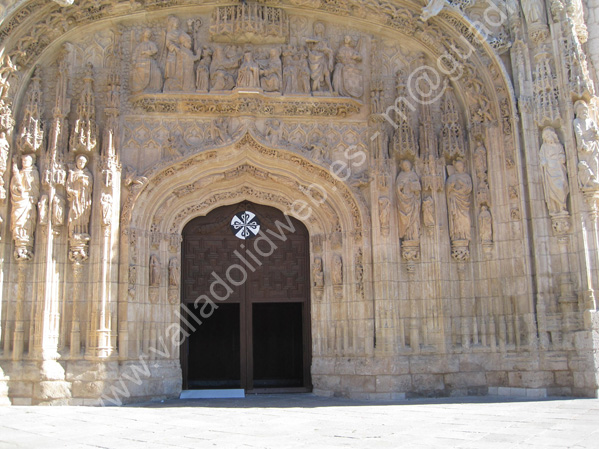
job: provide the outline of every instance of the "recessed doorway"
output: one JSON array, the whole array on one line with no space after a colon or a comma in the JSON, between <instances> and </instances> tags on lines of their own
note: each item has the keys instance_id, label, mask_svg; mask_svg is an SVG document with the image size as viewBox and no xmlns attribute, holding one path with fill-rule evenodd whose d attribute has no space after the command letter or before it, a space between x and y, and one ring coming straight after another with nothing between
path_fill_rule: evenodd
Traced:
<instances>
[{"instance_id":1,"label":"recessed doorway","mask_svg":"<svg viewBox=\"0 0 599 449\"><path fill-rule=\"evenodd\" d=\"M309 254L309 235L304 225L296 219L286 216L277 209L248 202L217 208L206 216L193 219L183 230L181 295L182 301L182 327L189 336L181 347L181 358L184 389L219 389L242 388L249 392L292 392L311 391L310 367L311 363Z\"/></svg>"}]
</instances>

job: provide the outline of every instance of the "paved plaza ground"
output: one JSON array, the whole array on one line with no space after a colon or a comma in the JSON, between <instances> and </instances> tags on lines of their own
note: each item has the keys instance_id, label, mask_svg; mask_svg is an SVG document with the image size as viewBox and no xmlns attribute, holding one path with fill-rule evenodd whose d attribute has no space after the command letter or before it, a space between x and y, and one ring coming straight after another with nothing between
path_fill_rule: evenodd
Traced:
<instances>
[{"instance_id":1,"label":"paved plaza ground","mask_svg":"<svg viewBox=\"0 0 599 449\"><path fill-rule=\"evenodd\" d=\"M335 398L324 398L307 394L303 395L271 395L249 396L244 399L194 400L177 400L120 407L0 407L0 448L144 448L322 448L551 448L599 448L599 399L564 399L526 400L488 397L409 400L390 403L376 403Z\"/></svg>"}]
</instances>

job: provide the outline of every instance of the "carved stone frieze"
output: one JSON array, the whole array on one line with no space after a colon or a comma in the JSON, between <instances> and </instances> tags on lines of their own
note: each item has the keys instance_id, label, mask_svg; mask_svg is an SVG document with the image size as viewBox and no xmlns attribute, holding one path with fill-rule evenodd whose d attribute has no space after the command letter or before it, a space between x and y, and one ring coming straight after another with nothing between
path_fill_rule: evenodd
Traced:
<instances>
[{"instance_id":1,"label":"carved stone frieze","mask_svg":"<svg viewBox=\"0 0 599 449\"><path fill-rule=\"evenodd\" d=\"M133 97L132 101L135 108L150 113L189 114L241 116L249 114L260 117L312 117L316 116L329 117L346 117L360 112L361 103L355 100L344 98L321 98L315 99L289 96L281 97L273 97L259 93L246 94L238 92L234 92L227 96L212 94L165 94L159 95L141 94Z\"/></svg>"}]
</instances>

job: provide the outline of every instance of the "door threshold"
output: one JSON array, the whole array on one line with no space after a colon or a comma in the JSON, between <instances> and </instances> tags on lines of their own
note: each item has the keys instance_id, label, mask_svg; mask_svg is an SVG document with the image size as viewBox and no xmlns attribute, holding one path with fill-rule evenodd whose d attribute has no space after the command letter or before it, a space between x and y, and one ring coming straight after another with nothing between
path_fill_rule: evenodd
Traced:
<instances>
[{"instance_id":1,"label":"door threshold","mask_svg":"<svg viewBox=\"0 0 599 449\"><path fill-rule=\"evenodd\" d=\"M246 394L286 394L307 393L311 393L313 388L303 387L279 387L277 388L255 388L250 390L246 390Z\"/></svg>"},{"instance_id":2,"label":"door threshold","mask_svg":"<svg viewBox=\"0 0 599 449\"><path fill-rule=\"evenodd\" d=\"M207 399L230 398L245 398L245 389L206 389L204 390L182 390L180 395L180 399Z\"/></svg>"}]
</instances>

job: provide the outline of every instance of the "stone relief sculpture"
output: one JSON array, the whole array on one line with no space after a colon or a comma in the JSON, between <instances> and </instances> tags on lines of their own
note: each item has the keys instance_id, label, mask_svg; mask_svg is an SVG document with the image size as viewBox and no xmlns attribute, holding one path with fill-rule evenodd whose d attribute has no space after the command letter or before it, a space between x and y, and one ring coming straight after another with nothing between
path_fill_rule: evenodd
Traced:
<instances>
[{"instance_id":1,"label":"stone relief sculpture","mask_svg":"<svg viewBox=\"0 0 599 449\"><path fill-rule=\"evenodd\" d=\"M399 217L398 224L399 232L399 236L402 241L402 257L410 263L408 270L413 271L416 267L411 263L419 259L420 224L421 196L421 184L418 176L413 169L412 163L408 160L403 160L400 164L401 170L396 180L396 190L398 203Z\"/></svg>"},{"instance_id":2,"label":"stone relief sculpture","mask_svg":"<svg viewBox=\"0 0 599 449\"><path fill-rule=\"evenodd\" d=\"M76 167L70 170L68 176L66 183L66 190L69 203L68 228L69 236L74 237L80 236L89 238L89 224L91 212L93 183L92 174L86 166L88 162L86 156L80 155L76 159Z\"/></svg>"},{"instance_id":3,"label":"stone relief sculpture","mask_svg":"<svg viewBox=\"0 0 599 449\"><path fill-rule=\"evenodd\" d=\"M396 189L398 201L399 217L399 238L410 241L418 241L420 237L420 219L421 197L421 185L418 176L414 171L410 160L403 160L400 165L401 171L396 180Z\"/></svg>"},{"instance_id":4,"label":"stone relief sculpture","mask_svg":"<svg viewBox=\"0 0 599 449\"><path fill-rule=\"evenodd\" d=\"M10 186L12 212L11 215L11 229L15 245L15 258L18 260L28 260L32 258L33 254L33 249L34 235L37 219L37 204L40 194L40 187L39 174L34 163L34 156L30 155L21 156L22 166L20 171L15 160L13 163L13 174Z\"/></svg>"},{"instance_id":5,"label":"stone relief sculpture","mask_svg":"<svg viewBox=\"0 0 599 449\"><path fill-rule=\"evenodd\" d=\"M310 68L313 94L317 94L332 91L331 78L331 74L333 70L334 64L333 52L328 42L324 36L324 24L317 22L314 26L314 37L307 39L309 68Z\"/></svg>"},{"instance_id":6,"label":"stone relief sculpture","mask_svg":"<svg viewBox=\"0 0 599 449\"><path fill-rule=\"evenodd\" d=\"M177 258L174 257L169 260L169 267L168 265L169 273L169 287L178 287L180 278L180 267L179 262Z\"/></svg>"},{"instance_id":7,"label":"stone relief sculpture","mask_svg":"<svg viewBox=\"0 0 599 449\"><path fill-rule=\"evenodd\" d=\"M569 188L566 167L566 157L563 145L560 142L555 130L550 127L543 129L542 136L543 143L540 150L540 165L542 172L542 178L546 204L550 215L567 213L567 205L566 201L569 192Z\"/></svg>"},{"instance_id":8,"label":"stone relief sculpture","mask_svg":"<svg viewBox=\"0 0 599 449\"><path fill-rule=\"evenodd\" d=\"M251 51L246 51L243 57L243 61L239 69L238 74L236 87L241 88L260 88L260 68L258 64L254 59Z\"/></svg>"},{"instance_id":9,"label":"stone relief sculpture","mask_svg":"<svg viewBox=\"0 0 599 449\"><path fill-rule=\"evenodd\" d=\"M281 137L281 124L279 120L273 119L268 119L265 124L265 132L264 134L266 139L270 144L274 146L278 144Z\"/></svg>"},{"instance_id":10,"label":"stone relief sculpture","mask_svg":"<svg viewBox=\"0 0 599 449\"><path fill-rule=\"evenodd\" d=\"M461 251L466 250L468 243L471 239L471 219L470 210L472 189L473 191L472 181L470 175L465 172L464 162L458 158L453 165L455 172L448 177L446 184L446 193L449 218L449 228L450 236L454 250L454 258L458 259L468 257L469 253ZM462 250L456 250L458 247Z\"/></svg>"},{"instance_id":11,"label":"stone relief sculpture","mask_svg":"<svg viewBox=\"0 0 599 449\"><path fill-rule=\"evenodd\" d=\"M486 182L487 178L487 152L482 139L478 138L476 143L476 147L473 153L473 159L476 175L479 182Z\"/></svg>"},{"instance_id":12,"label":"stone relief sculpture","mask_svg":"<svg viewBox=\"0 0 599 449\"><path fill-rule=\"evenodd\" d=\"M216 145L222 144L228 140L230 134L229 127L229 123L227 119L223 117L219 117L212 122L210 130L212 142Z\"/></svg>"},{"instance_id":13,"label":"stone relief sculpture","mask_svg":"<svg viewBox=\"0 0 599 449\"><path fill-rule=\"evenodd\" d=\"M262 88L265 92L281 92L282 80L282 65L280 57L280 53L278 49L274 48L269 51L269 58L264 68L260 70L261 79L260 84Z\"/></svg>"},{"instance_id":14,"label":"stone relief sculpture","mask_svg":"<svg viewBox=\"0 0 599 449\"><path fill-rule=\"evenodd\" d=\"M544 2L540 0L522 0L521 2L524 15L529 26L539 24L546 25L546 16L545 11Z\"/></svg>"},{"instance_id":15,"label":"stone relief sculpture","mask_svg":"<svg viewBox=\"0 0 599 449\"><path fill-rule=\"evenodd\" d=\"M196 71L196 92L205 93L209 91L210 85L210 68L212 60L212 51L208 46L203 46L201 58L197 66Z\"/></svg>"},{"instance_id":16,"label":"stone relief sculpture","mask_svg":"<svg viewBox=\"0 0 599 449\"><path fill-rule=\"evenodd\" d=\"M110 193L102 192L100 201L101 205L102 213L102 222L103 226L108 226L111 224L112 204L112 196Z\"/></svg>"},{"instance_id":17,"label":"stone relief sculpture","mask_svg":"<svg viewBox=\"0 0 599 449\"><path fill-rule=\"evenodd\" d=\"M153 93L157 93L162 91L163 84L162 73L158 65L156 58L158 54L158 48L156 44L150 40L153 32L149 29L144 29L142 33L142 41L135 49L133 55L133 61L130 78L130 88L133 93L142 92Z\"/></svg>"},{"instance_id":18,"label":"stone relief sculpture","mask_svg":"<svg viewBox=\"0 0 599 449\"><path fill-rule=\"evenodd\" d=\"M426 195L423 199L422 204L422 208L423 222L424 226L428 229L432 229L435 225L435 211L434 200L432 196Z\"/></svg>"},{"instance_id":19,"label":"stone relief sculpture","mask_svg":"<svg viewBox=\"0 0 599 449\"><path fill-rule=\"evenodd\" d=\"M192 41L190 36L186 33L182 33L179 38L179 46L176 50L176 65L177 81L173 80L172 85L168 87L171 90L179 90L185 92L193 92L196 87L196 73L194 69L195 62L200 59L201 55L196 55L192 50Z\"/></svg>"},{"instance_id":20,"label":"stone relief sculpture","mask_svg":"<svg viewBox=\"0 0 599 449\"><path fill-rule=\"evenodd\" d=\"M240 59L237 55L236 50L232 47L228 47L228 51L222 47L216 47L213 54L210 69L210 87L212 91L225 91L233 89L236 84L236 73L240 63Z\"/></svg>"},{"instance_id":21,"label":"stone relief sculpture","mask_svg":"<svg viewBox=\"0 0 599 449\"><path fill-rule=\"evenodd\" d=\"M487 206L483 205L479 214L478 218L479 230L482 245L491 245L493 242L493 238L492 217L490 212Z\"/></svg>"},{"instance_id":22,"label":"stone relief sculpture","mask_svg":"<svg viewBox=\"0 0 599 449\"><path fill-rule=\"evenodd\" d=\"M388 237L390 230L390 211L391 203L388 197L381 197L378 202L379 208L379 219L381 235L384 237Z\"/></svg>"},{"instance_id":23,"label":"stone relief sculpture","mask_svg":"<svg viewBox=\"0 0 599 449\"><path fill-rule=\"evenodd\" d=\"M182 90L183 73L179 72L178 69L181 65L180 57L182 47L181 42L187 42L187 38L191 43L191 37L186 33L180 29L180 20L174 16L169 16L167 20L167 31L165 35L164 51L166 52L163 58L165 60L164 65L164 90L165 92Z\"/></svg>"},{"instance_id":24,"label":"stone relief sculpture","mask_svg":"<svg viewBox=\"0 0 599 449\"><path fill-rule=\"evenodd\" d=\"M343 262L341 256L335 255L333 259L332 280L334 286L341 286L343 283Z\"/></svg>"},{"instance_id":25,"label":"stone relief sculpture","mask_svg":"<svg viewBox=\"0 0 599 449\"><path fill-rule=\"evenodd\" d=\"M578 175L581 188L588 190L595 190L599 189L599 129L594 120L590 118L588 104L583 101L578 101L575 105L575 109L576 117L573 122L574 131L576 136L579 163L578 164Z\"/></svg>"},{"instance_id":26,"label":"stone relief sculpture","mask_svg":"<svg viewBox=\"0 0 599 449\"><path fill-rule=\"evenodd\" d=\"M66 205L64 197L56 193L52 200L51 215L52 224L54 228L54 233L56 234L60 233L60 229L65 223L65 213Z\"/></svg>"},{"instance_id":27,"label":"stone relief sculpture","mask_svg":"<svg viewBox=\"0 0 599 449\"><path fill-rule=\"evenodd\" d=\"M363 79L362 70L358 65L363 60L359 50L362 44L359 42L354 46L351 36L346 35L342 45L337 52L335 69L333 75L333 84L334 92L341 96L347 96L357 98L363 97Z\"/></svg>"},{"instance_id":28,"label":"stone relief sculpture","mask_svg":"<svg viewBox=\"0 0 599 449\"><path fill-rule=\"evenodd\" d=\"M150 257L149 283L150 287L158 287L161 282L161 266L160 262L158 258L154 253Z\"/></svg>"},{"instance_id":29,"label":"stone relief sculpture","mask_svg":"<svg viewBox=\"0 0 599 449\"><path fill-rule=\"evenodd\" d=\"M315 258L312 270L313 280L313 284L314 288L319 289L324 288L324 275L322 263L322 259L319 257Z\"/></svg>"}]
</instances>

